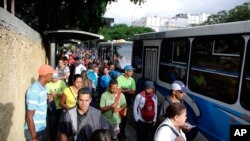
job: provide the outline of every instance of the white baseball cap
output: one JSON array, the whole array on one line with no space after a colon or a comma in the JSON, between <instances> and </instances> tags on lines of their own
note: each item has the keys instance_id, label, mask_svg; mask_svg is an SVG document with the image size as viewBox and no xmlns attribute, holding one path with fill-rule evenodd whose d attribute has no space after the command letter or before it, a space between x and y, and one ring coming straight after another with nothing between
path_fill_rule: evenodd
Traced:
<instances>
[{"instance_id":1,"label":"white baseball cap","mask_svg":"<svg viewBox=\"0 0 250 141\"><path fill-rule=\"evenodd\" d=\"M177 80L175 81L171 84L171 89L175 91L178 90L182 91L183 93L187 93L191 91L185 86L186 85L182 82Z\"/></svg>"}]
</instances>

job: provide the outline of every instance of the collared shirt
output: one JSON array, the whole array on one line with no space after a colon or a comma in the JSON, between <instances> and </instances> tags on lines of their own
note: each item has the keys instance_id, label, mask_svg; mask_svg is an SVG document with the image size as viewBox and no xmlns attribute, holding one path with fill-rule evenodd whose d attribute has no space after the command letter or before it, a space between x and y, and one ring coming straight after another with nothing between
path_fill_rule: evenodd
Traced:
<instances>
[{"instance_id":1,"label":"collared shirt","mask_svg":"<svg viewBox=\"0 0 250 141\"><path fill-rule=\"evenodd\" d=\"M100 103L100 107L104 107L112 105L115 101L115 99L117 95L118 94L114 95L112 94L108 91L107 91L103 93L101 97ZM119 115L119 112L114 112L111 110L109 110L103 113L103 114L105 118L106 118L109 123L113 124L120 123L121 121L121 119ZM118 108L122 107L126 107L127 106L126 104L126 100L124 94L121 93L119 102L118 107Z\"/></svg>"},{"instance_id":2,"label":"collared shirt","mask_svg":"<svg viewBox=\"0 0 250 141\"><path fill-rule=\"evenodd\" d=\"M79 131L79 128L80 124L85 117L86 119L86 114L87 112L83 114L80 114L78 110L77 109L76 107L77 115L77 126L78 124L77 128Z\"/></svg>"},{"instance_id":3,"label":"collared shirt","mask_svg":"<svg viewBox=\"0 0 250 141\"><path fill-rule=\"evenodd\" d=\"M133 78L131 77L127 78L123 75L122 75L118 77L117 80L119 88L126 88L131 90L135 90L136 88L135 82Z\"/></svg>"},{"instance_id":4,"label":"collared shirt","mask_svg":"<svg viewBox=\"0 0 250 141\"><path fill-rule=\"evenodd\" d=\"M35 81L30 87L27 92L26 95L26 110L35 110L35 112L33 118L35 126L35 128L36 132L44 130L46 128L46 124L47 106L47 93L48 93L47 89L43 86L41 85L39 81ZM27 122L25 122L25 124L24 128L27 129L28 129Z\"/></svg>"}]
</instances>

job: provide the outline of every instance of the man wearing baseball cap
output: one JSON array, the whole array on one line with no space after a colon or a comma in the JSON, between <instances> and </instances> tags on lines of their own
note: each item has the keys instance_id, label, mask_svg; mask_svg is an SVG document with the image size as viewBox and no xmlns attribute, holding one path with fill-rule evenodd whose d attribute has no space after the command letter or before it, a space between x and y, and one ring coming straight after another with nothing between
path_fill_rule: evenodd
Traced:
<instances>
[{"instance_id":1,"label":"man wearing baseball cap","mask_svg":"<svg viewBox=\"0 0 250 141\"><path fill-rule=\"evenodd\" d=\"M170 95L167 95L161 105L160 109L160 113L159 118L160 116L160 122L164 120L165 118L166 110L168 106L172 103L176 102L183 103L183 99L186 94L190 91L185 85L182 81L181 81L175 80L177 81L174 81L171 85Z\"/></svg>"},{"instance_id":2,"label":"man wearing baseball cap","mask_svg":"<svg viewBox=\"0 0 250 141\"><path fill-rule=\"evenodd\" d=\"M121 90L121 91L125 96L127 104L127 107L131 107L129 106L133 105L133 101L135 93L136 88L135 81L132 77L134 68L130 65L126 65L124 68L125 73L123 74L125 75L120 75L118 78L117 76L118 86ZM120 134L121 134L120 137L122 138L126 138L125 129L125 128L127 121L127 116L125 116L124 118L123 116L120 126L121 131ZM129 108L128 109L129 111Z\"/></svg>"},{"instance_id":3,"label":"man wearing baseball cap","mask_svg":"<svg viewBox=\"0 0 250 141\"><path fill-rule=\"evenodd\" d=\"M44 133L45 131L46 126L47 106L47 100L48 98L50 102L54 99L52 97L48 97L47 95L48 91L46 87L45 88L45 84L50 82L52 77L52 74L58 72L51 67L52 66L46 65L42 65L38 70L39 77L37 81L36 81L31 85L27 91L26 96L26 120L24 128L25 130L25 136L27 141L37 141L37 140L41 141L45 141Z\"/></svg>"}]
</instances>

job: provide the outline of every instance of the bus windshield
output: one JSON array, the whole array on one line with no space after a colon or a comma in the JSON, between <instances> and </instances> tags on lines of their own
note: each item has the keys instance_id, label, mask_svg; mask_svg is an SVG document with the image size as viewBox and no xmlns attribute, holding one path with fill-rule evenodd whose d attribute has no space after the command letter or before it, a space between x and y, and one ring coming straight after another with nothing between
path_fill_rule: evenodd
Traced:
<instances>
[{"instance_id":1,"label":"bus windshield","mask_svg":"<svg viewBox=\"0 0 250 141\"><path fill-rule=\"evenodd\" d=\"M126 42L100 42L98 46L98 53L99 59L104 60L102 61L107 60L116 64L116 68L119 69L123 69L125 65L131 65L132 47L132 42L124 41Z\"/></svg>"}]
</instances>

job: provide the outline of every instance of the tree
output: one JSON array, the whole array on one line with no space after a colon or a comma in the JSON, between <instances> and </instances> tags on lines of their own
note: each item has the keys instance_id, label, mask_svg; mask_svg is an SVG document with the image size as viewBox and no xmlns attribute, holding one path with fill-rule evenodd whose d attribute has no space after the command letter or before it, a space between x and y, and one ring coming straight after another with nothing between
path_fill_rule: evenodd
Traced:
<instances>
[{"instance_id":1,"label":"tree","mask_svg":"<svg viewBox=\"0 0 250 141\"><path fill-rule=\"evenodd\" d=\"M227 22L241 21L245 20L249 20L250 18L250 4L246 3L245 3L242 5L236 6L234 9L230 10L229 9L229 14L227 20Z\"/></svg>"},{"instance_id":2,"label":"tree","mask_svg":"<svg viewBox=\"0 0 250 141\"><path fill-rule=\"evenodd\" d=\"M229 13L225 10L221 11L216 14L213 14L209 16L207 20L203 23L203 25L206 24L212 24L223 23L227 22L228 14Z\"/></svg>"},{"instance_id":3,"label":"tree","mask_svg":"<svg viewBox=\"0 0 250 141\"><path fill-rule=\"evenodd\" d=\"M250 5L248 3L244 3L244 4L237 6L236 7L232 9L228 12L225 10L221 11L216 14L213 14L209 16L207 20L203 23L201 25L213 24L222 23L233 22L238 21L249 20L250 18Z\"/></svg>"},{"instance_id":4,"label":"tree","mask_svg":"<svg viewBox=\"0 0 250 141\"><path fill-rule=\"evenodd\" d=\"M111 27L105 27L100 29L99 34L103 35L105 40L117 40L119 39L132 40L133 35L136 34L150 32L154 32L154 30L150 28L146 27L139 27L133 26L129 26L125 24L118 24Z\"/></svg>"},{"instance_id":5,"label":"tree","mask_svg":"<svg viewBox=\"0 0 250 141\"><path fill-rule=\"evenodd\" d=\"M96 33L101 26L105 25L105 20L102 18L106 11L106 7L108 3L117 2L117 0L17 0L16 3L16 16L23 20L26 23L36 30L42 33L45 30L68 29L74 29L92 32ZM129 0L137 4L142 4L145 0Z\"/></svg>"}]
</instances>

